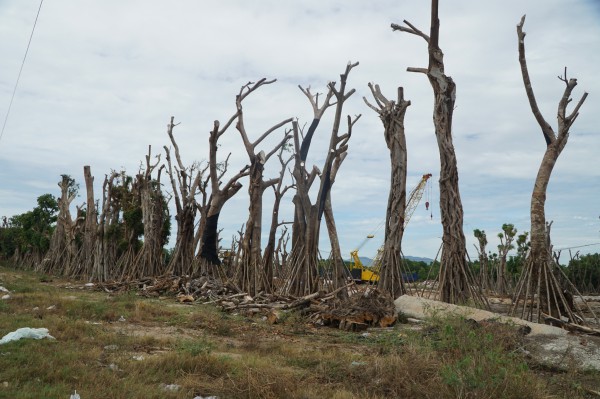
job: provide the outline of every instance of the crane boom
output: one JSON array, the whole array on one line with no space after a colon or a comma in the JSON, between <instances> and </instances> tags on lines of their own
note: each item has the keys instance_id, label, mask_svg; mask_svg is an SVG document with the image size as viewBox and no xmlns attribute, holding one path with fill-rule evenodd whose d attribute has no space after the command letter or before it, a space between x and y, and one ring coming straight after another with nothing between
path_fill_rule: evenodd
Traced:
<instances>
[{"instance_id":1,"label":"crane boom","mask_svg":"<svg viewBox=\"0 0 600 399\"><path fill-rule=\"evenodd\" d=\"M417 185L411 192L408 199L405 211L404 224L405 229L407 225L422 197L428 180L432 175L431 173L423 175L420 181Z\"/></svg>"},{"instance_id":2,"label":"crane boom","mask_svg":"<svg viewBox=\"0 0 600 399\"><path fill-rule=\"evenodd\" d=\"M358 255L358 252L362 247L374 235L370 234L363 241L354 251L351 251L351 259L353 260L353 264L350 269L351 274L355 280L369 282L373 283L379 281L379 270L381 262L381 257L383 253L383 244L378 250L377 254L370 267L367 267L363 265ZM424 174L419 182L413 189L409 195L405 210L403 228L405 228L410 220L424 193L427 182L432 176L429 172L428 174Z\"/></svg>"},{"instance_id":3,"label":"crane boom","mask_svg":"<svg viewBox=\"0 0 600 399\"><path fill-rule=\"evenodd\" d=\"M404 225L403 227L405 228L410 220L423 195L427 182L432 175L433 174L427 173L429 174L424 174L418 184L414 187L409 196L405 210ZM382 244L377 253L371 265L374 270L378 271L381 263L381 257L383 253L384 244Z\"/></svg>"}]
</instances>

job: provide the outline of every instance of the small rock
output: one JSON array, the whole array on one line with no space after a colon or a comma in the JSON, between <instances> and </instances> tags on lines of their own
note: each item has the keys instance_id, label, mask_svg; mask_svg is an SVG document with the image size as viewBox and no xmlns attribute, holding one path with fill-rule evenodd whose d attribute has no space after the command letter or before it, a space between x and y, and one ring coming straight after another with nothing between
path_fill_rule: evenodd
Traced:
<instances>
[{"instance_id":1,"label":"small rock","mask_svg":"<svg viewBox=\"0 0 600 399\"><path fill-rule=\"evenodd\" d=\"M4 287L2 286L0 286L0 292L2 292L9 293L10 291Z\"/></svg>"},{"instance_id":2,"label":"small rock","mask_svg":"<svg viewBox=\"0 0 600 399\"><path fill-rule=\"evenodd\" d=\"M368 363L364 362L353 361L351 364L351 366L355 367L358 366L363 366L367 364Z\"/></svg>"},{"instance_id":3,"label":"small rock","mask_svg":"<svg viewBox=\"0 0 600 399\"><path fill-rule=\"evenodd\" d=\"M144 356L140 355L138 356L133 356L132 358L137 361L141 361L144 360Z\"/></svg>"},{"instance_id":4,"label":"small rock","mask_svg":"<svg viewBox=\"0 0 600 399\"><path fill-rule=\"evenodd\" d=\"M194 297L191 295L180 295L177 297L177 301L181 303L189 303L194 302Z\"/></svg>"},{"instance_id":5,"label":"small rock","mask_svg":"<svg viewBox=\"0 0 600 399\"><path fill-rule=\"evenodd\" d=\"M120 322L124 322L127 320L121 315L119 319L117 320Z\"/></svg>"},{"instance_id":6,"label":"small rock","mask_svg":"<svg viewBox=\"0 0 600 399\"><path fill-rule=\"evenodd\" d=\"M93 283L87 283L83 286L88 287L93 287L96 285Z\"/></svg>"},{"instance_id":7,"label":"small rock","mask_svg":"<svg viewBox=\"0 0 600 399\"><path fill-rule=\"evenodd\" d=\"M211 396L213 395L205 397L201 396L196 396L192 399L218 399L218 397L216 396Z\"/></svg>"},{"instance_id":8,"label":"small rock","mask_svg":"<svg viewBox=\"0 0 600 399\"><path fill-rule=\"evenodd\" d=\"M123 371L118 367L119 366L113 363L111 363L108 367L110 370L115 371Z\"/></svg>"},{"instance_id":9,"label":"small rock","mask_svg":"<svg viewBox=\"0 0 600 399\"><path fill-rule=\"evenodd\" d=\"M38 311L39 310L39 306L38 308L37 306L32 309L34 311Z\"/></svg>"},{"instance_id":10,"label":"small rock","mask_svg":"<svg viewBox=\"0 0 600 399\"><path fill-rule=\"evenodd\" d=\"M47 306L46 310L54 310L56 307L56 305L52 305L48 307Z\"/></svg>"},{"instance_id":11,"label":"small rock","mask_svg":"<svg viewBox=\"0 0 600 399\"><path fill-rule=\"evenodd\" d=\"M367 332L365 332L361 334L361 337L366 338L370 336L371 334Z\"/></svg>"},{"instance_id":12,"label":"small rock","mask_svg":"<svg viewBox=\"0 0 600 399\"><path fill-rule=\"evenodd\" d=\"M7 300L11 298L11 296L7 294L5 295L4 295L0 298L3 300Z\"/></svg>"},{"instance_id":13,"label":"small rock","mask_svg":"<svg viewBox=\"0 0 600 399\"><path fill-rule=\"evenodd\" d=\"M104 350L113 351L119 350L118 349L119 347L118 346L113 344L114 345L110 345L104 346Z\"/></svg>"},{"instance_id":14,"label":"small rock","mask_svg":"<svg viewBox=\"0 0 600 399\"><path fill-rule=\"evenodd\" d=\"M177 392L181 387L180 385L174 384L161 384L162 389L166 391L175 392Z\"/></svg>"},{"instance_id":15,"label":"small rock","mask_svg":"<svg viewBox=\"0 0 600 399\"><path fill-rule=\"evenodd\" d=\"M4 381L2 384L4 388L7 388L9 386L9 382L8 381Z\"/></svg>"}]
</instances>

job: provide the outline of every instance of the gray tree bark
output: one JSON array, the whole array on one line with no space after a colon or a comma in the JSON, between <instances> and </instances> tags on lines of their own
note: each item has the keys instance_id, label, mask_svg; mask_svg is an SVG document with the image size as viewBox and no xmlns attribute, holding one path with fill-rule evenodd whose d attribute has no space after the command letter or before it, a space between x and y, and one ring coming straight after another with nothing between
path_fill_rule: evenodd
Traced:
<instances>
[{"instance_id":1,"label":"gray tree bark","mask_svg":"<svg viewBox=\"0 0 600 399\"><path fill-rule=\"evenodd\" d=\"M572 307L563 294L563 287L556 275L558 271L552 257L549 233L550 224L546 222L545 213L545 207L547 188L552 171L559 156L565 147L569 136L569 130L579 114L579 110L589 94L585 92L571 113L567 114L567 106L572 101L571 96L573 90L577 84L577 79L572 78L568 79L566 68L563 75L558 78L565 83L565 89L559 102L557 115L558 123L558 133L556 133L542 115L537 104L527 66L524 41L525 35L523 28L525 17L524 15L517 26L519 61L525 89L532 112L541 129L546 145L546 149L537 174L531 198L531 214L530 249L525 266L516 290L514 301L513 313L520 307L520 317L539 322L543 321L543 313L556 317L565 316L575 322Z\"/></svg>"},{"instance_id":2,"label":"gray tree bark","mask_svg":"<svg viewBox=\"0 0 600 399\"><path fill-rule=\"evenodd\" d=\"M404 100L403 88L399 87L397 101L388 100L382 93L378 85L368 84L377 106L372 105L364 98L368 106L378 113L384 127L384 137L390 153L391 169L391 181L386 214L385 233L383 252L381 256L380 277L378 284L378 288L390 294L394 299L405 293L401 270L402 254L402 241L405 225L406 203L407 153L404 124L404 116L411 101Z\"/></svg>"}]
</instances>

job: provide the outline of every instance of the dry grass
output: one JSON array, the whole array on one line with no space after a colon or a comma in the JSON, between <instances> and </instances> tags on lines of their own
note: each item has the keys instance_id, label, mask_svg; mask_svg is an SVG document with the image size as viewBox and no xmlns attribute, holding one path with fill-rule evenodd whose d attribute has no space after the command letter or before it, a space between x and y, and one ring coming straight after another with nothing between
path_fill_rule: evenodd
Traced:
<instances>
[{"instance_id":1,"label":"dry grass","mask_svg":"<svg viewBox=\"0 0 600 399\"><path fill-rule=\"evenodd\" d=\"M115 296L100 292L64 288L69 283L60 281L44 282L45 277L0 267L0 284L13 292L10 301L0 301L0 336L21 327L47 327L56 340L23 340L0 346L0 398L65 398L76 389L83 399L100 398L191 398L197 395L215 395L221 398L441 398L511 398L586 397L585 386L597 389L598 373L558 375L531 370L518 352L519 338L510 327L495 325L473 325L459 318L436 319L423 330L411 330L401 325L393 329L373 332L368 336L325 328L318 329L308 326L298 314L287 315L282 324L271 326L260 320L225 314L212 307L204 305L184 306L175 304L172 299L161 300L141 298L132 293ZM179 385L178 391L164 390L169 383Z\"/></svg>"}]
</instances>

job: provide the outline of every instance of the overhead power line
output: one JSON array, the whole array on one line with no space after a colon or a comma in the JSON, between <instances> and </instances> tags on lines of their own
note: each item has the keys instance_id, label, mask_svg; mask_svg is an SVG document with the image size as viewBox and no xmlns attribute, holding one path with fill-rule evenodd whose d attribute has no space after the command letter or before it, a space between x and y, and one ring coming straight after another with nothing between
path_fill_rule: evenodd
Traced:
<instances>
[{"instance_id":1,"label":"overhead power line","mask_svg":"<svg viewBox=\"0 0 600 399\"><path fill-rule=\"evenodd\" d=\"M594 243L582 245L570 247L556 249L559 250L567 250L572 249L585 247L592 246L600 245L600 242L596 243Z\"/></svg>"},{"instance_id":2,"label":"overhead power line","mask_svg":"<svg viewBox=\"0 0 600 399\"><path fill-rule=\"evenodd\" d=\"M43 0L41 0L36 16L30 36L26 49L22 62L15 85L13 90L9 105L5 116L4 121L0 135L0 141L2 139L8 119L12 106L18 85L23 69L27 56L29 50L40 13L43 2Z\"/></svg>"}]
</instances>

